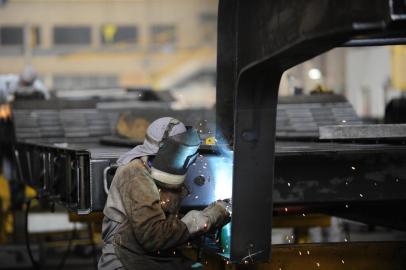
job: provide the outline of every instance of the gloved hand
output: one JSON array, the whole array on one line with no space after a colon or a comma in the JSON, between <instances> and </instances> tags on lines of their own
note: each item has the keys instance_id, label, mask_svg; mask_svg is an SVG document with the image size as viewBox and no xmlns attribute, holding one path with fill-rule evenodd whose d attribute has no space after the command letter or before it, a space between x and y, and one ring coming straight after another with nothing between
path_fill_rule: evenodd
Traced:
<instances>
[{"instance_id":1,"label":"gloved hand","mask_svg":"<svg viewBox=\"0 0 406 270\"><path fill-rule=\"evenodd\" d=\"M200 232L205 232L209 230L214 227L220 227L230 221L231 213L231 201L224 200L224 201L219 200L211 204L202 211L193 210L189 212L180 220L187 225L188 230L191 235L196 234Z\"/></svg>"},{"instance_id":2,"label":"gloved hand","mask_svg":"<svg viewBox=\"0 0 406 270\"><path fill-rule=\"evenodd\" d=\"M210 229L213 227L220 227L230 221L231 213L231 203L225 200L219 200L215 202L214 202L207 207L203 210L203 214L208 217L209 221L208 222L208 229Z\"/></svg>"},{"instance_id":3,"label":"gloved hand","mask_svg":"<svg viewBox=\"0 0 406 270\"><path fill-rule=\"evenodd\" d=\"M186 224L187 227L190 234L193 235L200 232L204 232L208 230L209 223L209 219L205 214L204 216L203 211L191 210L181 219L182 222Z\"/></svg>"}]
</instances>

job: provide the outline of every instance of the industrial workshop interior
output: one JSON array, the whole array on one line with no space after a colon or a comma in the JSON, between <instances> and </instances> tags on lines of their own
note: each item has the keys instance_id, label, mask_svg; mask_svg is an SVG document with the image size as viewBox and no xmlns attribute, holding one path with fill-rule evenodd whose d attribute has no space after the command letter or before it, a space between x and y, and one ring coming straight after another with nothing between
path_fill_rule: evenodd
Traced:
<instances>
[{"instance_id":1,"label":"industrial workshop interior","mask_svg":"<svg viewBox=\"0 0 406 270\"><path fill-rule=\"evenodd\" d=\"M406 0L18 0L0 0L0 269L45 269L154 270L194 269L217 270L339 270L406 269Z\"/></svg>"}]
</instances>

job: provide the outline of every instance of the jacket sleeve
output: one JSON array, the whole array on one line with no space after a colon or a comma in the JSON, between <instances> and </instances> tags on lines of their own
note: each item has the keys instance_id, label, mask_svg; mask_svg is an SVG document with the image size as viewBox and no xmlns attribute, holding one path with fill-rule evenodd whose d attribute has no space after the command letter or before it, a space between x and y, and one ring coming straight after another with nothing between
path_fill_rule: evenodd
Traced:
<instances>
[{"instance_id":1,"label":"jacket sleeve","mask_svg":"<svg viewBox=\"0 0 406 270\"><path fill-rule=\"evenodd\" d=\"M176 215L170 215L166 216L160 205L160 197L158 189L152 179L145 175L144 170L134 169L129 170L133 172L122 172L122 177L125 177L123 184L120 188L124 207L135 237L141 246L148 252L152 252L174 248L186 242L190 236L186 226Z\"/></svg>"}]
</instances>

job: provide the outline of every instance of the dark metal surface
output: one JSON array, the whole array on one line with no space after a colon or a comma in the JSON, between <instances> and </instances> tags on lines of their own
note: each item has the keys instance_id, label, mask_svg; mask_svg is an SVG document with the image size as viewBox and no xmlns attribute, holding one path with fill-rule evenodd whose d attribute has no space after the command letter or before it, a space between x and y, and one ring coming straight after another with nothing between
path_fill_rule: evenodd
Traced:
<instances>
[{"instance_id":1,"label":"dark metal surface","mask_svg":"<svg viewBox=\"0 0 406 270\"><path fill-rule=\"evenodd\" d=\"M298 149L297 153L291 152L276 153L274 191L274 204L301 204L322 203L326 204L339 202L343 205L356 201L360 202L375 201L405 200L406 176L406 148L402 146L368 145L350 145L346 148L344 144L331 144L325 146L325 150L314 148L307 151Z\"/></svg>"},{"instance_id":2,"label":"dark metal surface","mask_svg":"<svg viewBox=\"0 0 406 270\"><path fill-rule=\"evenodd\" d=\"M405 7L404 1L388 0L350 0L336 1L332 0L270 1L265 0L251 1L221 0L219 5L218 40L217 117L218 126L222 129L217 133L229 142L233 141L234 153L233 188L233 207L231 257L232 261L240 261L248 255L255 253L254 261L270 260L272 206L273 200L272 194L274 167L269 165L274 163L274 149L277 95L281 75L287 69L328 50L355 39L366 39L370 37L382 39L386 38L385 34L390 32L390 38L406 36L401 22L404 18L404 9L393 9L393 4Z\"/></svg>"},{"instance_id":3,"label":"dark metal surface","mask_svg":"<svg viewBox=\"0 0 406 270\"><path fill-rule=\"evenodd\" d=\"M15 145L14 152L15 163L18 177L20 180L37 189L40 197L44 197L61 204L72 210L85 213L91 209L91 202L92 196L91 191L95 189L91 181L87 181L90 177L90 156L87 151L66 149L58 148L50 146L43 146L35 144L19 143Z\"/></svg>"},{"instance_id":4,"label":"dark metal surface","mask_svg":"<svg viewBox=\"0 0 406 270\"><path fill-rule=\"evenodd\" d=\"M377 140L383 139L384 140L399 140L404 141L406 138L406 124L376 124L372 125L357 125L345 126L341 125L327 126L323 126L319 128L319 138L323 140Z\"/></svg>"},{"instance_id":5,"label":"dark metal surface","mask_svg":"<svg viewBox=\"0 0 406 270\"><path fill-rule=\"evenodd\" d=\"M343 207L347 204L375 201L398 201L402 204L406 199L406 177L406 146L375 144L360 144L293 142L280 142L276 144L275 177L275 184L273 192L274 202L277 206L301 205L308 208L326 203ZM53 173L52 166L47 165L44 171L43 163L37 163L31 158L27 159L25 152L30 151L30 156L46 154L55 156L54 163L67 163L58 167L66 167L69 161L77 163L76 158L82 154L90 156L90 162L86 163L89 173L86 183L79 186L79 191L75 190L73 192L84 194L90 202L89 211L99 211L103 209L106 196L104 190L104 170L109 167L113 168L108 171L107 180L108 188L114 174L116 158L131 148L79 145L70 145L70 150L51 147L40 147L28 144L19 144L20 167L25 180L45 194L50 193L58 199L58 188L54 191L49 188L53 185L59 186L62 180L58 181L58 176ZM221 155L215 148L210 151L206 148L200 150L201 154L188 171L186 183L190 191L190 195L183 200L183 207L188 209L204 207L218 199L223 199L231 197L232 179L232 170L231 161ZM71 174L70 182L80 182L76 176ZM76 211L81 209L76 206L70 208ZM30 167L32 172L34 177L30 177ZM71 158L65 158L67 152ZM82 188L91 185L90 189Z\"/></svg>"},{"instance_id":6,"label":"dark metal surface","mask_svg":"<svg viewBox=\"0 0 406 270\"><path fill-rule=\"evenodd\" d=\"M405 268L406 262L406 243L402 241L397 242L363 242L308 244L276 245L272 246L272 254L273 260L269 262L252 264L250 257L246 258L246 264L239 265L229 264L228 260L218 256L208 251L206 257L208 261L207 269L246 270L294 270L301 269L305 270L324 269L336 270L347 269L361 269L366 270L385 269L400 270ZM214 264L217 268L211 268Z\"/></svg>"}]
</instances>

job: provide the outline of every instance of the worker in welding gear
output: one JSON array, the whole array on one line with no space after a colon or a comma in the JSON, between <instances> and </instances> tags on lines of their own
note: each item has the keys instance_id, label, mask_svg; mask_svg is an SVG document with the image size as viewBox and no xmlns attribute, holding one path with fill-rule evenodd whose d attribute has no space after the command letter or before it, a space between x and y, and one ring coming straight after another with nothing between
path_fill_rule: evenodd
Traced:
<instances>
[{"instance_id":1,"label":"worker in welding gear","mask_svg":"<svg viewBox=\"0 0 406 270\"><path fill-rule=\"evenodd\" d=\"M178 212L183 198L189 193L184 183L186 171L197 157L200 139L195 129L188 127L176 119L169 117L164 117L156 120L148 127L146 136L143 144L136 147L119 158L117 162L119 166L111 184L104 212L104 217L102 229L102 236L104 243L98 269L146 269L151 270L192 269L197 265L181 256L176 249L186 243L194 236L225 224L229 218L226 202L216 201L202 211L191 210L184 217L180 217Z\"/></svg>"},{"instance_id":2,"label":"worker in welding gear","mask_svg":"<svg viewBox=\"0 0 406 270\"><path fill-rule=\"evenodd\" d=\"M50 95L49 91L42 81L37 78L37 74L32 66L26 66L23 70L21 74L8 74L0 75L0 104L8 103L14 100L16 95L25 97L32 96L36 96L45 99L49 99Z\"/></svg>"}]
</instances>

